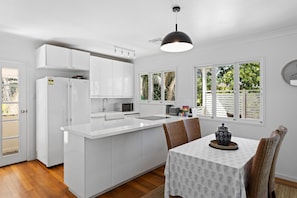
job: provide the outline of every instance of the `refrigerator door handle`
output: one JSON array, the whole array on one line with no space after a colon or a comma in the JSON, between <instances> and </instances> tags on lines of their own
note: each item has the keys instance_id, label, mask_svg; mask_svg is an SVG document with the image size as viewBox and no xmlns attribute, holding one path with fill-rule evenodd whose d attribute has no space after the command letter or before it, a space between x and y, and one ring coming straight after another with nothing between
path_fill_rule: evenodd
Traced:
<instances>
[{"instance_id":1,"label":"refrigerator door handle","mask_svg":"<svg viewBox=\"0 0 297 198\"><path fill-rule=\"evenodd\" d=\"M67 115L68 119L67 124L70 125L71 125L72 120L71 115L72 111L71 113L71 106L72 100L71 102L72 94L72 83L70 78L68 81L68 87L67 92L68 90L67 97L67 101L68 99L67 104L67 109L68 117Z\"/></svg>"}]
</instances>

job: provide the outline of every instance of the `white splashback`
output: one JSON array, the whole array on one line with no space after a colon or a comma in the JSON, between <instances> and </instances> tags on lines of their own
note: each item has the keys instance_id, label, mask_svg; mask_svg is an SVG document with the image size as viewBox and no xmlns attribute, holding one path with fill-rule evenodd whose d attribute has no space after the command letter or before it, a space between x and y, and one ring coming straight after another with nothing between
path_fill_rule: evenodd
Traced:
<instances>
[{"instance_id":1,"label":"white splashback","mask_svg":"<svg viewBox=\"0 0 297 198\"><path fill-rule=\"evenodd\" d=\"M140 116L149 116L153 115L166 114L166 105L160 104L149 104L141 103L140 102L139 107Z\"/></svg>"},{"instance_id":2,"label":"white splashback","mask_svg":"<svg viewBox=\"0 0 297 198\"><path fill-rule=\"evenodd\" d=\"M112 111L119 111L122 109L120 108L122 103L133 103L133 99L129 98L106 98L108 99L104 99L104 107L107 112ZM91 101L91 112L94 113L99 112L103 112L103 98L92 98Z\"/></svg>"}]
</instances>

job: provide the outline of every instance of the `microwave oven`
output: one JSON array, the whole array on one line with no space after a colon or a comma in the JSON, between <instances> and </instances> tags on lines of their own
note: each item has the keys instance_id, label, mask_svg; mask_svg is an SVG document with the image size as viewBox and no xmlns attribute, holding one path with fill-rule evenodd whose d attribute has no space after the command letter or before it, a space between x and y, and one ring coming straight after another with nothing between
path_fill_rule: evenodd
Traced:
<instances>
[{"instance_id":1,"label":"microwave oven","mask_svg":"<svg viewBox=\"0 0 297 198\"><path fill-rule=\"evenodd\" d=\"M123 103L122 106L122 112L134 111L133 110L133 103Z\"/></svg>"}]
</instances>

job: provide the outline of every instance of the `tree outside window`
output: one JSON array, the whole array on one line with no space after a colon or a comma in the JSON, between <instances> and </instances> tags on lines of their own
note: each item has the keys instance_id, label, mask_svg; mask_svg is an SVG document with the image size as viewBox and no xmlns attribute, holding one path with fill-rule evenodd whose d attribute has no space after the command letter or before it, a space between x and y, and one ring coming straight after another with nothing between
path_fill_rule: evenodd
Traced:
<instances>
[{"instance_id":1,"label":"tree outside window","mask_svg":"<svg viewBox=\"0 0 297 198\"><path fill-rule=\"evenodd\" d=\"M153 74L152 75L152 87L153 85L152 94L152 100L157 101L161 101L161 92L162 80L161 73L155 73Z\"/></svg>"},{"instance_id":2,"label":"tree outside window","mask_svg":"<svg viewBox=\"0 0 297 198\"><path fill-rule=\"evenodd\" d=\"M149 87L149 78L147 74L143 75L140 75L140 100L143 101L147 101L148 99L149 89L148 91Z\"/></svg>"},{"instance_id":3,"label":"tree outside window","mask_svg":"<svg viewBox=\"0 0 297 198\"><path fill-rule=\"evenodd\" d=\"M164 76L165 92L165 101L175 101L175 87L176 81L175 72L164 72Z\"/></svg>"}]
</instances>

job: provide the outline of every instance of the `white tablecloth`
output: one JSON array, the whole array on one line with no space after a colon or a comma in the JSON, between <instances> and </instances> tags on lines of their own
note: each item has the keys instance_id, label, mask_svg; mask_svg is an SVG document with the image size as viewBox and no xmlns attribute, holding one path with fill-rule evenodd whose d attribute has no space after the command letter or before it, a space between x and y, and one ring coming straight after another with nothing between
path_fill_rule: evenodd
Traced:
<instances>
[{"instance_id":1,"label":"white tablecloth","mask_svg":"<svg viewBox=\"0 0 297 198\"><path fill-rule=\"evenodd\" d=\"M165 168L165 188L164 197L167 198L171 195L176 196L176 195L181 196L184 198L246 198L246 180L252 160L252 158L256 152L259 141L244 138L232 137L231 141L238 144L238 150L222 150L213 148L209 146L210 141L215 139L215 135L211 134L202 138L169 150Z\"/></svg>"}]
</instances>

